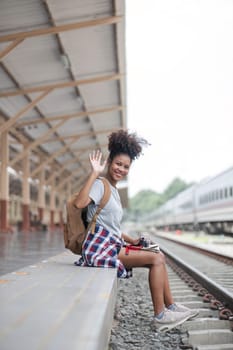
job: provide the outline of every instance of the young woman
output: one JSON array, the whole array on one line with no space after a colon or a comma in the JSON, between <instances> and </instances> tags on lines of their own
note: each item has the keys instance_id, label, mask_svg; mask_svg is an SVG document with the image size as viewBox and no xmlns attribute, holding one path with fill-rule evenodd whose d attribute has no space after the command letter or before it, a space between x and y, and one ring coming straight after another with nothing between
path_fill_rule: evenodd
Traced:
<instances>
[{"instance_id":1,"label":"young woman","mask_svg":"<svg viewBox=\"0 0 233 350\"><path fill-rule=\"evenodd\" d=\"M135 245L140 241L132 238L121 231L122 208L119 195L117 188L117 183L125 178L128 174L133 160L139 157L142 151L142 146L148 144L146 140L140 138L134 133L131 134L124 130L120 130L109 135L109 145L108 143L109 155L108 160L102 161L102 155L99 151L91 153L89 157L92 168L91 173L81 190L75 204L79 208L85 208L88 204L88 211L87 218L89 223L94 214L98 205L102 199L104 188L102 181L98 178L107 165L107 172L106 177L110 184L111 190L111 195L109 201L100 213L97 222L94 235L89 232L83 245L82 256L76 264L80 266L117 267L118 277L127 277L127 270L136 267L145 267L149 269L149 284L154 310L154 314L153 323L158 330L168 330L176 326L193 317L197 314L197 310L191 310L180 304L175 304L170 291L164 256L161 252L157 253L137 250L130 250L126 255L126 250L125 246L127 243Z\"/></svg>"}]
</instances>

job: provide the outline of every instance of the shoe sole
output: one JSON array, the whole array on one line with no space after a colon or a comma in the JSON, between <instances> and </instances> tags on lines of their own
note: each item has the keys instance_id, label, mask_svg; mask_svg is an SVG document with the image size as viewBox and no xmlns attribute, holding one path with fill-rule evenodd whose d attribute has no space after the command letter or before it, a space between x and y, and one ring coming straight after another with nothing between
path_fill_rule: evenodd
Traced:
<instances>
[{"instance_id":1,"label":"shoe sole","mask_svg":"<svg viewBox=\"0 0 233 350\"><path fill-rule=\"evenodd\" d=\"M161 325L155 328L160 332L166 332L174 328L179 325L180 325L189 319L190 319L190 315L187 315L186 317L180 320L175 322L175 323L163 325ZM194 317L193 315L192 317Z\"/></svg>"},{"instance_id":2,"label":"shoe sole","mask_svg":"<svg viewBox=\"0 0 233 350\"><path fill-rule=\"evenodd\" d=\"M197 309L195 312L194 311L192 315L191 313L188 319L190 319L188 320L195 318L199 313L199 312Z\"/></svg>"}]
</instances>

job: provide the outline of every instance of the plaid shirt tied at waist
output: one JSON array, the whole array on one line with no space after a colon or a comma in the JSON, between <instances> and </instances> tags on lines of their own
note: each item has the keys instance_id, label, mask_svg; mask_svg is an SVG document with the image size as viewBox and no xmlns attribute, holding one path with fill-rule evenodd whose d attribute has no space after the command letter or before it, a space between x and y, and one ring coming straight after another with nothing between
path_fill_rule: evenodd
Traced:
<instances>
[{"instance_id":1,"label":"plaid shirt tied at waist","mask_svg":"<svg viewBox=\"0 0 233 350\"><path fill-rule=\"evenodd\" d=\"M122 246L123 246L124 242L121 238L113 234L112 234L101 226L96 225L94 234L89 232L83 244L82 255L79 261L75 262L75 265L80 266L106 267L111 268L117 268L117 277L122 278L127 278L128 276L127 271L122 263L118 258L118 255Z\"/></svg>"}]
</instances>

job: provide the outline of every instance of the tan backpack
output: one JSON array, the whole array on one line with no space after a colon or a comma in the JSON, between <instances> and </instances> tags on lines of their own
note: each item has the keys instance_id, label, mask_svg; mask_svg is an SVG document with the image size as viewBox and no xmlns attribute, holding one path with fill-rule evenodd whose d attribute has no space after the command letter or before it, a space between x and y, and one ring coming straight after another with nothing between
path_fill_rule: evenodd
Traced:
<instances>
[{"instance_id":1,"label":"tan backpack","mask_svg":"<svg viewBox=\"0 0 233 350\"><path fill-rule=\"evenodd\" d=\"M86 208L76 208L75 203L78 193L76 193L68 200L66 204L67 220L66 224L64 224L64 239L65 247L70 250L75 254L81 254L82 250L82 246L85 238L86 238L87 232L91 229L92 234L94 234L96 222L98 216L100 212L107 203L110 197L111 193L110 186L108 180L104 178L100 178L104 185L104 194L100 203L89 225L86 225L83 213L88 209Z\"/></svg>"}]
</instances>

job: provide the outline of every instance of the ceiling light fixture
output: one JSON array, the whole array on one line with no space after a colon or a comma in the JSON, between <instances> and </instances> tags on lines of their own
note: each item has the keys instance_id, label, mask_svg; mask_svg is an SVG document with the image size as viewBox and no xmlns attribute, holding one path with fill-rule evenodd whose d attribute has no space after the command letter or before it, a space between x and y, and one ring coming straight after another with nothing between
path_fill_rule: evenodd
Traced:
<instances>
[{"instance_id":1,"label":"ceiling light fixture","mask_svg":"<svg viewBox=\"0 0 233 350\"><path fill-rule=\"evenodd\" d=\"M69 58L67 54L61 54L61 60L63 64L65 69L69 69L71 68L71 64Z\"/></svg>"}]
</instances>

